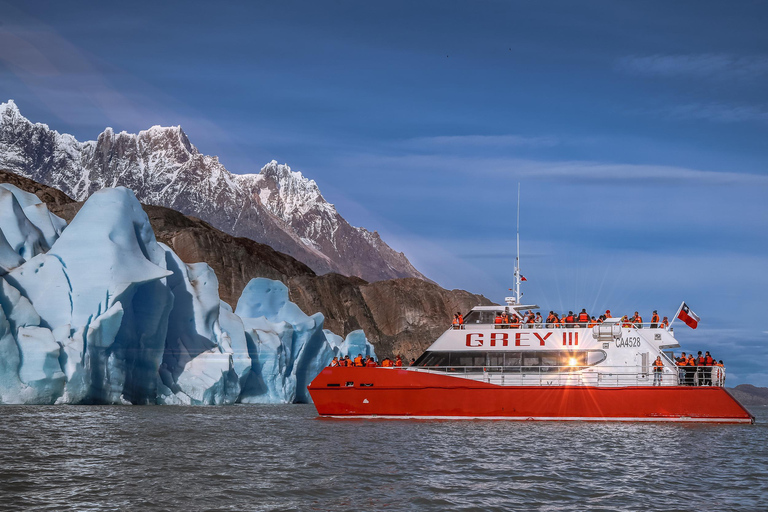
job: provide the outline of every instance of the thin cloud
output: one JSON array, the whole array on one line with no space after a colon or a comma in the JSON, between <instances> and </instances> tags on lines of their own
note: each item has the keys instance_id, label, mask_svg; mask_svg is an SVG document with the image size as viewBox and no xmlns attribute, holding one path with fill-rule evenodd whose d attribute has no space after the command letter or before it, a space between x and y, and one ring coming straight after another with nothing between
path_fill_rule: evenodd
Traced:
<instances>
[{"instance_id":1,"label":"thin cloud","mask_svg":"<svg viewBox=\"0 0 768 512\"><path fill-rule=\"evenodd\" d=\"M670 77L685 76L703 78L757 78L768 73L768 57L760 55L754 56L738 56L721 53L710 54L658 54L642 56L633 55L623 57L616 62L616 69L627 74Z\"/></svg>"},{"instance_id":2,"label":"thin cloud","mask_svg":"<svg viewBox=\"0 0 768 512\"><path fill-rule=\"evenodd\" d=\"M718 103L710 104L690 104L673 107L665 110L666 115L671 118L680 119L707 120L725 123L747 122L754 121L763 123L768 122L768 109L764 106L736 105L730 105Z\"/></svg>"},{"instance_id":3,"label":"thin cloud","mask_svg":"<svg viewBox=\"0 0 768 512\"><path fill-rule=\"evenodd\" d=\"M590 161L551 161L513 158L479 158L459 156L435 155L392 155L388 156L365 154L343 158L343 163L347 165L385 171L393 169L410 169L421 172L433 172L438 174L453 173L464 175L470 173L474 176L506 177L551 180L574 183L621 183L641 181L647 184L666 184L681 183L717 186L732 185L768 186L768 176L757 174L701 170L676 166L645 164L632 164Z\"/></svg>"},{"instance_id":4,"label":"thin cloud","mask_svg":"<svg viewBox=\"0 0 768 512\"><path fill-rule=\"evenodd\" d=\"M458 146L465 147L551 147L556 146L559 142L557 138L551 137L529 137L509 134L511 135L474 135L421 137L409 139L404 143L409 146L420 147L454 147Z\"/></svg>"}]
</instances>

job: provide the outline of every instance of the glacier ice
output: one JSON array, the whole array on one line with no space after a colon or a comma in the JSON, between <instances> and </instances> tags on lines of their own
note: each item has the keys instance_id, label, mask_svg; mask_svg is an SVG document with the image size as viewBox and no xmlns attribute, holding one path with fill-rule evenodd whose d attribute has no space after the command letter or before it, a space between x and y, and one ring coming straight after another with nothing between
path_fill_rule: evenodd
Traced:
<instances>
[{"instance_id":1,"label":"glacier ice","mask_svg":"<svg viewBox=\"0 0 768 512\"><path fill-rule=\"evenodd\" d=\"M288 288L280 282L258 277L247 284L235 310L219 299L217 276L206 263L186 264L168 247L156 240L148 219L132 191L122 187L104 189L91 196L68 227L35 196L5 183L0 186L0 403L213 404L310 402L306 386L335 355L376 355L361 330L352 332L344 339L323 329L324 319L321 314L307 315L289 300Z\"/></svg>"}]
</instances>

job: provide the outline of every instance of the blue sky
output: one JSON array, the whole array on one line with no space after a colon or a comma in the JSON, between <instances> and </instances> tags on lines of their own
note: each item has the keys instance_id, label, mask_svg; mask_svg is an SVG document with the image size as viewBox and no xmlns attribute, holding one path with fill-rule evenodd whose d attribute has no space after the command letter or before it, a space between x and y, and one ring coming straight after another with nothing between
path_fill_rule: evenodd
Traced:
<instances>
[{"instance_id":1,"label":"blue sky","mask_svg":"<svg viewBox=\"0 0 768 512\"><path fill-rule=\"evenodd\" d=\"M517 182L522 183L522 263L526 297L548 310L588 309L673 315L683 299L703 318L699 330L676 329L684 351L710 350L727 361L730 384L768 385L768 328L764 319L768 293L768 86L768 5L761 2L208 2L34 2L0 2L0 101L14 98L25 116L87 141L107 127L135 132L155 124L181 125L201 152L217 155L232 173L254 172L273 158L316 180L324 194L351 223L378 230L394 248L404 251L418 268L445 287L469 289L500 302L511 284Z\"/></svg>"}]
</instances>

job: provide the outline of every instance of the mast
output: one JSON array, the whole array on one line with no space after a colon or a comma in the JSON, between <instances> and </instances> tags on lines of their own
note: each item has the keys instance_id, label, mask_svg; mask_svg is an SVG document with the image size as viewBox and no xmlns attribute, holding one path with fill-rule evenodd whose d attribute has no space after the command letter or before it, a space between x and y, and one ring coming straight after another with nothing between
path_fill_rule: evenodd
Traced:
<instances>
[{"instance_id":1,"label":"mast","mask_svg":"<svg viewBox=\"0 0 768 512\"><path fill-rule=\"evenodd\" d=\"M517 217L516 236L517 253L516 255L514 275L515 279L515 288L516 302L520 304L521 295L520 288L520 241L519 230L520 208L520 181L518 185Z\"/></svg>"}]
</instances>

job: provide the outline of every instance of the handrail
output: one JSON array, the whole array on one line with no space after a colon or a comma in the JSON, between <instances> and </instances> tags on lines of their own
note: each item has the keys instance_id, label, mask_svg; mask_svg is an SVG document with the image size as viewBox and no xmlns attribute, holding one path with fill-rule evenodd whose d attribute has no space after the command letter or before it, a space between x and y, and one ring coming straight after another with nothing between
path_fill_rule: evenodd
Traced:
<instances>
[{"instance_id":1,"label":"handrail","mask_svg":"<svg viewBox=\"0 0 768 512\"><path fill-rule=\"evenodd\" d=\"M723 387L725 380L725 367L672 367L665 365L660 372L655 371L653 366L581 366L415 366L396 368L419 372L449 374L472 380L502 385L556 385L609 387L642 386L681 386L685 385Z\"/></svg>"},{"instance_id":2,"label":"handrail","mask_svg":"<svg viewBox=\"0 0 768 512\"><path fill-rule=\"evenodd\" d=\"M590 321L585 323L577 322L564 324L558 323L549 323L545 322L537 323L502 323L500 324L488 322L482 323L451 324L451 329L466 329L468 325L474 327L491 327L505 329L516 329L567 328L590 328L596 325L604 325L601 323L597 323L589 326ZM619 324L624 328L647 329L658 329L667 330L667 328L657 324L657 327L651 327L651 323L646 323L630 324L628 327L624 321Z\"/></svg>"}]
</instances>

